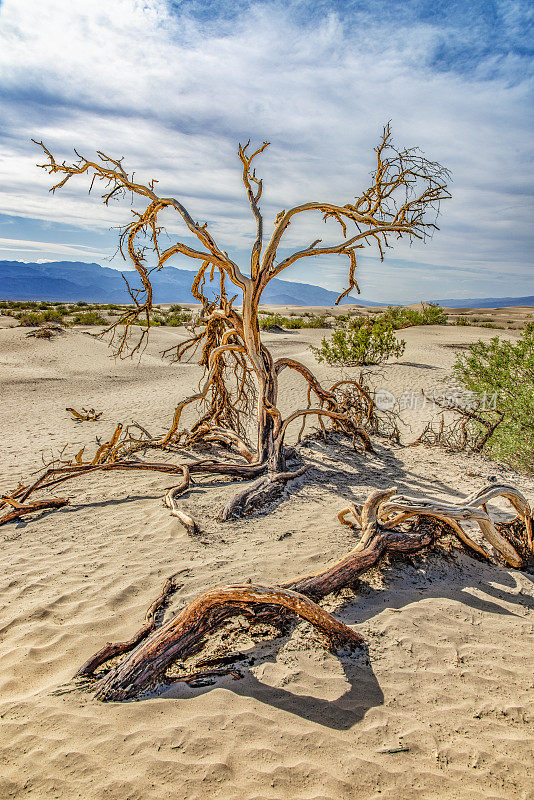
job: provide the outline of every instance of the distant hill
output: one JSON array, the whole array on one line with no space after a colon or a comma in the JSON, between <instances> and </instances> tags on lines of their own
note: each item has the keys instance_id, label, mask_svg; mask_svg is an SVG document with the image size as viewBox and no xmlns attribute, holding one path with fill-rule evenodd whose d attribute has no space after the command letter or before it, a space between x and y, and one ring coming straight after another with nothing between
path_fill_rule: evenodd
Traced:
<instances>
[{"instance_id":1,"label":"distant hill","mask_svg":"<svg viewBox=\"0 0 534 800\"><path fill-rule=\"evenodd\" d=\"M452 308L497 308L515 306L534 306L534 296L528 296L526 297L485 298L455 299L444 299L438 301L441 306Z\"/></svg>"},{"instance_id":2,"label":"distant hill","mask_svg":"<svg viewBox=\"0 0 534 800\"><path fill-rule=\"evenodd\" d=\"M120 271L94 263L66 261L38 263L31 263L16 261L0 261L0 300L45 300L67 302L85 301L100 303L126 303L131 301ZM274 305L317 306L333 306L339 293L313 285L280 280L274 278L263 292L262 303ZM195 302L190 290L194 272L167 266L165 269L151 276L154 288L154 302L159 303L180 303ZM451 299L438 300L440 305L452 308L490 308L512 306L534 306L534 296L523 297ZM359 297L350 295L342 301L342 305L385 306L389 304L363 300ZM137 274L133 271L126 271L125 275L135 287Z\"/></svg>"},{"instance_id":3,"label":"distant hill","mask_svg":"<svg viewBox=\"0 0 534 800\"><path fill-rule=\"evenodd\" d=\"M59 262L31 263L15 261L0 261L0 300L43 300L69 302L84 301L100 303L126 303L130 302L124 279L119 271L94 263L63 261ZM263 292L262 302L275 305L332 306L337 298L338 293L316 286L273 279ZM154 303L168 303L195 302L190 290L194 272L171 267L151 275L154 291ZM374 306L383 304L362 300L358 297L348 296L341 303ZM132 281L132 287L137 285L135 272L125 272L126 277Z\"/></svg>"}]
</instances>

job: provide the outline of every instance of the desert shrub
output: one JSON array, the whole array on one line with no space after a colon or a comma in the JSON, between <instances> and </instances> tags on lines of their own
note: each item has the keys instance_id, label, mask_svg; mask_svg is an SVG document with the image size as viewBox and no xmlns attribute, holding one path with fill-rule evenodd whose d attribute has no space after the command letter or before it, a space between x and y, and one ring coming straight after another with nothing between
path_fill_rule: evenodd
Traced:
<instances>
[{"instance_id":1,"label":"desert shrub","mask_svg":"<svg viewBox=\"0 0 534 800\"><path fill-rule=\"evenodd\" d=\"M61 309L46 309L48 310L37 312L38 311L23 312L19 312L17 316L20 326L37 326L45 322L54 322L58 324L64 324L63 313Z\"/></svg>"},{"instance_id":2,"label":"desert shrub","mask_svg":"<svg viewBox=\"0 0 534 800\"><path fill-rule=\"evenodd\" d=\"M72 318L72 325L106 325L107 321L97 310L90 310L89 311L79 312L75 313Z\"/></svg>"},{"instance_id":3,"label":"desert shrub","mask_svg":"<svg viewBox=\"0 0 534 800\"><path fill-rule=\"evenodd\" d=\"M284 316L277 314L267 314L262 317L259 322L261 329L266 330L271 330L277 327L284 327Z\"/></svg>"},{"instance_id":4,"label":"desert shrub","mask_svg":"<svg viewBox=\"0 0 534 800\"><path fill-rule=\"evenodd\" d=\"M276 313L272 314L264 315L260 321L260 327L265 330L271 330L277 327L284 328L288 330L292 330L306 328L316 329L321 328L326 328L330 327L326 320L326 315L316 316L306 313L302 317L296 316L284 316Z\"/></svg>"},{"instance_id":5,"label":"desert shrub","mask_svg":"<svg viewBox=\"0 0 534 800\"><path fill-rule=\"evenodd\" d=\"M175 312L169 313L165 316L164 321L164 325L172 327L176 327L185 325L191 321L191 314L184 311L182 312ZM172 305L170 309L174 308Z\"/></svg>"},{"instance_id":6,"label":"desert shrub","mask_svg":"<svg viewBox=\"0 0 534 800\"><path fill-rule=\"evenodd\" d=\"M324 362L336 366L349 366L379 364L384 362L393 356L400 357L404 352L406 344L404 340L397 341L393 328L380 322L367 322L354 329L336 329L329 341L324 337L319 347L310 346L310 348L319 362Z\"/></svg>"},{"instance_id":7,"label":"desert shrub","mask_svg":"<svg viewBox=\"0 0 534 800\"><path fill-rule=\"evenodd\" d=\"M424 303L421 313L421 318L422 320L420 324L425 325L447 325L447 315L443 308L436 303Z\"/></svg>"},{"instance_id":8,"label":"desert shrub","mask_svg":"<svg viewBox=\"0 0 534 800\"><path fill-rule=\"evenodd\" d=\"M398 307L388 307L385 311L380 313L380 317L375 318L385 325L390 327L396 330L422 324L421 320L422 318L420 313L414 309Z\"/></svg>"},{"instance_id":9,"label":"desert shrub","mask_svg":"<svg viewBox=\"0 0 534 800\"><path fill-rule=\"evenodd\" d=\"M459 382L478 397L484 399L495 397L495 408L505 415L502 422L496 429L485 448L488 453L513 466L534 471L534 324L528 324L516 343L494 337L488 342L479 341L471 345L468 351L459 355L454 366L454 375Z\"/></svg>"},{"instance_id":10,"label":"desert shrub","mask_svg":"<svg viewBox=\"0 0 534 800\"><path fill-rule=\"evenodd\" d=\"M170 306L169 311L171 313L178 313L182 311L182 306L178 304L174 304Z\"/></svg>"},{"instance_id":11,"label":"desert shrub","mask_svg":"<svg viewBox=\"0 0 534 800\"><path fill-rule=\"evenodd\" d=\"M460 326L470 326L471 324L467 318L463 317L458 317L455 322L455 325Z\"/></svg>"},{"instance_id":12,"label":"desert shrub","mask_svg":"<svg viewBox=\"0 0 534 800\"><path fill-rule=\"evenodd\" d=\"M308 327L307 322L305 324L305 321L299 317L286 317L278 315L274 315L278 320L278 325L289 330L293 330L300 329L304 327Z\"/></svg>"},{"instance_id":13,"label":"desert shrub","mask_svg":"<svg viewBox=\"0 0 534 800\"><path fill-rule=\"evenodd\" d=\"M399 307L389 307L375 319L397 330L408 327L426 325L442 325L447 324L447 316L442 307L435 303L423 303L421 311L416 309Z\"/></svg>"},{"instance_id":14,"label":"desert shrub","mask_svg":"<svg viewBox=\"0 0 534 800\"><path fill-rule=\"evenodd\" d=\"M21 312L16 315L18 319L20 326L28 327L37 326L44 321L40 313L36 312Z\"/></svg>"},{"instance_id":15,"label":"desert shrub","mask_svg":"<svg viewBox=\"0 0 534 800\"><path fill-rule=\"evenodd\" d=\"M164 317L154 316L151 315L148 323L148 327L159 327L166 324ZM131 324L143 327L147 327L147 320L145 315L141 317L136 319Z\"/></svg>"},{"instance_id":16,"label":"desert shrub","mask_svg":"<svg viewBox=\"0 0 534 800\"><path fill-rule=\"evenodd\" d=\"M322 315L318 316L313 316L308 319L304 321L304 323L302 327L307 328L315 329L330 328L330 323L328 323L326 315Z\"/></svg>"}]
</instances>

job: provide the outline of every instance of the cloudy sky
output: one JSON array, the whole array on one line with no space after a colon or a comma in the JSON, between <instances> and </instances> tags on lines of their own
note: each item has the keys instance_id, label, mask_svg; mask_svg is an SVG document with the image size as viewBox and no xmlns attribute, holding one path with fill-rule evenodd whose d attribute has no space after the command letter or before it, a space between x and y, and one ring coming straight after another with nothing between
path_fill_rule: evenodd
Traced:
<instances>
[{"instance_id":1,"label":"cloudy sky","mask_svg":"<svg viewBox=\"0 0 534 800\"><path fill-rule=\"evenodd\" d=\"M389 120L398 146L416 146L451 170L453 199L443 205L439 232L426 244L397 243L382 265L371 247L360 253L359 278L363 298L385 301L534 294L533 155L533 9L528 0L492 2L473 0L255 0L0 0L0 260L78 260L125 268L116 255L117 227L130 219L131 207L127 201L105 208L83 179L49 195L50 177L36 166L40 156L31 138L42 139L60 159L72 159L74 148L91 157L97 149L121 157L140 180L159 179L159 189L180 199L244 268L254 231L236 157L237 142L272 142L257 167L266 182L262 204L268 226L278 210L310 199L349 203L367 186L381 126ZM325 257L297 263L280 277L339 289L346 283L346 258ZM325 234L321 219L310 219L286 240L288 251ZM169 236L181 231L169 220ZM178 259L174 266L191 267Z\"/></svg>"}]
</instances>

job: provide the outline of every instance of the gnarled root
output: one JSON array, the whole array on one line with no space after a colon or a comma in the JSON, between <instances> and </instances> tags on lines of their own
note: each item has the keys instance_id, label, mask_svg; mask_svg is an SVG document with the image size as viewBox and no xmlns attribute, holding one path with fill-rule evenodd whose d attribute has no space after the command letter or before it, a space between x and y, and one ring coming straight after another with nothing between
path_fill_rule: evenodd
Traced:
<instances>
[{"instance_id":1,"label":"gnarled root","mask_svg":"<svg viewBox=\"0 0 534 800\"><path fill-rule=\"evenodd\" d=\"M306 465L296 470L269 474L261 477L251 485L234 495L219 514L219 521L226 521L232 518L245 516L262 507L279 495L282 489L289 481L301 476L310 469L311 465Z\"/></svg>"},{"instance_id":2,"label":"gnarled root","mask_svg":"<svg viewBox=\"0 0 534 800\"><path fill-rule=\"evenodd\" d=\"M467 548L488 559L488 553L465 532L461 525L461 521L476 521L484 538L498 553L509 566L520 569L524 565L527 552L533 553L532 540L532 520L530 507L526 499L515 487L503 484L488 486L456 503L445 503L433 500L423 500L397 495L393 496L381 505L378 514L386 528L393 528L413 516L424 516L447 522L457 536ZM512 523L499 523L498 528L487 511L486 502L501 495L509 500L516 511L524 529L523 541L519 548L524 552L518 552L516 540L513 544L510 539L517 538L517 534L508 531Z\"/></svg>"},{"instance_id":3,"label":"gnarled root","mask_svg":"<svg viewBox=\"0 0 534 800\"><path fill-rule=\"evenodd\" d=\"M203 594L167 623L156 630L155 609L161 610L168 597L166 588L147 613L147 623L131 641L106 646L80 669L76 676L93 677L96 669L118 655L129 654L124 660L110 669L96 684L96 697L102 700L121 700L133 698L164 680L166 671L173 662L199 654L209 637L232 616L241 615L250 620L268 622L280 628L288 611L310 622L328 636L332 644L362 644L360 636L319 607L316 602L330 594L353 584L359 576L378 564L387 555L411 554L430 546L441 536L454 533L476 554L480 549L486 558L490 557L466 535L457 520L473 519L482 524L480 530L511 566L520 566L524 563L505 531L512 531L515 544L520 539L525 552L532 556L532 519L530 505L516 487L501 485L487 487L456 504L397 496L395 488L373 491L362 507L351 506L339 513L342 522L351 511L363 531L356 546L341 559L314 574L298 578L280 587L245 585L218 587ZM484 504L498 495L508 498L519 514L511 523L497 523L499 532L488 525L489 516ZM411 526L410 530L394 529L408 520Z\"/></svg>"},{"instance_id":4,"label":"gnarled root","mask_svg":"<svg viewBox=\"0 0 534 800\"><path fill-rule=\"evenodd\" d=\"M259 587L255 586L221 587L211 590L194 601L175 618L135 648L125 660L113 668L97 685L97 697L106 700L119 700L133 697L149 689L164 677L164 673L173 661L180 660L200 652L208 635L212 633L230 617L239 614L283 628L283 617L288 610L306 619L331 636L341 635L340 641L356 643L362 641L357 634L344 626L313 603L329 594L354 583L357 577L375 565L389 552L412 553L429 545L448 528L444 523L409 533L400 533L380 528L377 521L377 510L380 503L393 495L395 489L372 493L362 510L361 519L364 526L363 547L361 542L343 558L315 574L299 578L281 587ZM80 673L89 677L92 673L85 665ZM106 661L97 654L98 667ZM110 657L118 654L116 650L109 649Z\"/></svg>"},{"instance_id":5,"label":"gnarled root","mask_svg":"<svg viewBox=\"0 0 534 800\"><path fill-rule=\"evenodd\" d=\"M342 645L354 647L361 645L363 641L359 635L306 597L291 590L249 585L236 585L216 588L208 591L196 599L179 614L159 629L126 657L123 662L97 684L96 697L101 700L124 700L132 698L164 678L165 672L174 661L186 659L200 650L207 635L213 633L231 617L242 614L250 617L269 606L279 607L308 621L326 635L332 647Z\"/></svg>"}]
</instances>

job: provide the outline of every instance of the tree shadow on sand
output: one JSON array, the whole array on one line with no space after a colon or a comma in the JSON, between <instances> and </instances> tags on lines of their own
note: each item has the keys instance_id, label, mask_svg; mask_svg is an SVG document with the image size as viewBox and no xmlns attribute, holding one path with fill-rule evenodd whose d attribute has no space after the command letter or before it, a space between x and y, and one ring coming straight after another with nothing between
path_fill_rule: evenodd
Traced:
<instances>
[{"instance_id":1,"label":"tree shadow on sand","mask_svg":"<svg viewBox=\"0 0 534 800\"><path fill-rule=\"evenodd\" d=\"M363 719L366 713L372 708L383 704L384 696L368 658L367 647L354 654L340 654L338 658L349 686L344 693L334 700L327 700L311 695L293 693L287 689L273 686L263 682L248 669L242 679L234 680L227 675L213 685L196 688L189 687L181 683L174 683L158 694L158 698L167 700L174 699L178 700L191 699L217 688L224 688L239 697L250 697L264 704L329 728L340 730L348 730ZM261 659L261 664L274 663L276 659L276 651Z\"/></svg>"},{"instance_id":2,"label":"tree shadow on sand","mask_svg":"<svg viewBox=\"0 0 534 800\"><path fill-rule=\"evenodd\" d=\"M514 606L519 610L534 609L534 597L524 592L516 575L503 568L474 561L462 553L452 555L440 549L440 553L432 552L393 564L383 572L387 586L379 589L362 583L361 590L349 600L342 601L335 611L335 616L348 625L361 625L388 609L399 610L411 604L432 598L449 599L486 614L501 614L524 617L524 613L518 613L502 604ZM368 651L365 647L354 653L340 653L338 658L350 688L333 701L307 694L294 693L285 688L272 686L263 682L247 668L243 678L235 681L228 675L207 686L192 688L178 682L169 684L157 694L159 699L188 700L217 688L223 688L239 697L249 697L278 709L332 729L347 730L362 720L370 709L384 704L384 695L369 659ZM279 649L288 639L284 638L261 644L246 653L257 664L274 663ZM534 575L523 572L518 574L534 584Z\"/></svg>"}]
</instances>

